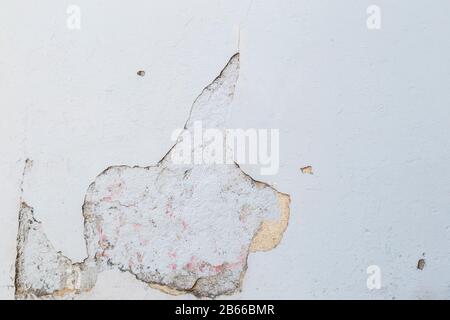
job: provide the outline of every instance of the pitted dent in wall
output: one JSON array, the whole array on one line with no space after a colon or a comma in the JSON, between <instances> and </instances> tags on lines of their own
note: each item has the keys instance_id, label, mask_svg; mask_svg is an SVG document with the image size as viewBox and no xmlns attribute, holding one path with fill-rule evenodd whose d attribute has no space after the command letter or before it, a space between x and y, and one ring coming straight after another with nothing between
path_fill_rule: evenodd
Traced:
<instances>
[{"instance_id":1,"label":"pitted dent in wall","mask_svg":"<svg viewBox=\"0 0 450 320\"><path fill-rule=\"evenodd\" d=\"M70 260L54 250L45 235L40 224L33 217L32 209L23 203L19 216L18 251L16 265L16 298L58 298L62 296L72 298L94 286L98 272L113 268L133 274L136 278L161 291L172 294L191 293L199 297L215 297L219 295L232 294L239 290L247 268L247 259L250 252L271 250L278 245L288 224L290 197L277 191L269 185L254 180L242 171L237 164L180 165L171 162L171 155L179 150L183 138L181 134L176 143L157 165L146 167L113 166L101 173L88 189L83 207L85 234L88 256L82 264L72 264ZM192 131L194 122L200 120L209 128L224 129L239 74L239 54L235 54L230 60L219 76L205 88L193 105L184 129ZM197 152L204 146L195 146L192 152Z\"/></svg>"},{"instance_id":2,"label":"pitted dent in wall","mask_svg":"<svg viewBox=\"0 0 450 320\"><path fill-rule=\"evenodd\" d=\"M419 259L418 263L417 264L417 269L422 270L425 268L426 264L426 263L425 259Z\"/></svg>"},{"instance_id":3,"label":"pitted dent in wall","mask_svg":"<svg viewBox=\"0 0 450 320\"><path fill-rule=\"evenodd\" d=\"M313 175L314 173L313 174L313 170L312 166L305 166L307 167L303 167L300 169L303 174L308 174Z\"/></svg>"}]
</instances>

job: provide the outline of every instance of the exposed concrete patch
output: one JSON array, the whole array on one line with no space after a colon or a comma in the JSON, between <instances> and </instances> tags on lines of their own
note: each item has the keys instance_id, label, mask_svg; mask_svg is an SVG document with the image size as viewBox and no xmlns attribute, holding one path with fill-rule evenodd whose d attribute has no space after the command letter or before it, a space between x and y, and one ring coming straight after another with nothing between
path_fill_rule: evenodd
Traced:
<instances>
[{"instance_id":1,"label":"exposed concrete patch","mask_svg":"<svg viewBox=\"0 0 450 320\"><path fill-rule=\"evenodd\" d=\"M264 183L256 181L242 171L236 163L215 165L174 164L171 160L172 154L181 152L180 143L184 140L181 134L175 145L157 165L148 167L115 166L107 169L98 176L88 189L83 207L85 234L88 256L82 264L74 264L51 246L40 225L32 216L32 209L24 204L19 215L18 249L16 275L16 297L26 298L30 295L40 298L49 296L53 298L75 294L91 289L95 283L97 273L115 268L132 274L139 280L167 293L174 294L191 293L199 297L215 297L219 295L232 294L240 289L247 266L248 252L271 250L278 245L288 224L290 198ZM193 104L185 129L191 132L195 121L201 121L205 127L224 129L239 74L239 54L233 56L222 72L200 95ZM194 154L206 147L201 145L193 147Z\"/></svg>"}]
</instances>

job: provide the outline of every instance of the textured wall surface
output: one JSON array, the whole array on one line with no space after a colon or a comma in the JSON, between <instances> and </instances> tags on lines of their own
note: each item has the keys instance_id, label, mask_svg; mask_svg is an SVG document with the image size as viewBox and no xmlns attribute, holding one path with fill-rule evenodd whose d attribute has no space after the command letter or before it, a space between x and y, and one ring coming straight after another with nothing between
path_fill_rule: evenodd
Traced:
<instances>
[{"instance_id":1,"label":"textured wall surface","mask_svg":"<svg viewBox=\"0 0 450 320\"><path fill-rule=\"evenodd\" d=\"M167 1L45 1L33 2L21 0L0 3L0 143L3 151L0 160L0 298L86 299L269 298L354 298L375 299L450 298L450 136L450 59L448 1L304 1L221 1L217 0ZM261 175L261 166L242 163L222 165L174 165L169 160L184 138L170 139L178 127L190 131L198 119L212 128L279 129L279 171L273 175ZM374 4L380 8L380 28L370 29L368 7ZM72 5L80 10L75 25Z\"/></svg>"}]
</instances>

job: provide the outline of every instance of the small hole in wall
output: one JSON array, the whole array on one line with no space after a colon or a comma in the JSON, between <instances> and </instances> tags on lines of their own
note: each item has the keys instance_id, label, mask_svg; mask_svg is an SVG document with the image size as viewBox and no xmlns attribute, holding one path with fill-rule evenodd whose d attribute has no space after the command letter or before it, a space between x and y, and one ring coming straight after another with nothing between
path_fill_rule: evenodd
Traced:
<instances>
[{"instance_id":1,"label":"small hole in wall","mask_svg":"<svg viewBox=\"0 0 450 320\"><path fill-rule=\"evenodd\" d=\"M138 72L137 70L137 75L142 77L145 76L145 71L143 70L139 70Z\"/></svg>"},{"instance_id":2,"label":"small hole in wall","mask_svg":"<svg viewBox=\"0 0 450 320\"><path fill-rule=\"evenodd\" d=\"M421 259L418 261L417 268L417 269L422 270L425 268L426 263L425 259Z\"/></svg>"}]
</instances>

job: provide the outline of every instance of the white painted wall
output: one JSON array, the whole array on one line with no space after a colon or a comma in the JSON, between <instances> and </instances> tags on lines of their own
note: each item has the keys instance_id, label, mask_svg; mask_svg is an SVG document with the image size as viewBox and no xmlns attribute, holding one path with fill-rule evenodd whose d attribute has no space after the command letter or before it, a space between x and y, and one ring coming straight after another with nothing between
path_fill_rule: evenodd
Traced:
<instances>
[{"instance_id":1,"label":"white painted wall","mask_svg":"<svg viewBox=\"0 0 450 320\"><path fill-rule=\"evenodd\" d=\"M0 298L14 298L14 267L20 188L24 161L28 157L35 162L24 184L24 195L54 246L76 262L86 257L81 209L87 187L101 171L111 165L124 164L145 166L155 164L172 145L170 134L185 123L194 98L217 74L235 52L241 52L241 72L232 113L234 128L280 128L280 174L261 178L258 167L243 167L255 178L271 183L292 197L290 224L280 246L271 252L251 254L242 292L235 298L358 298L371 299L450 298L450 172L447 167L450 159L449 126L450 84L449 1L362 1L250 0L132 1L12 1L0 0L0 137L2 153L0 159ZM133 276L114 271L101 274L97 285L87 298L171 298L136 281ZM366 8L374 2L381 8L382 29L368 31ZM81 30L68 30L66 8L70 3L81 7ZM366 268L375 264L381 268L382 284L381 290L368 290ZM298 168L313 165L315 175L303 175ZM427 260L423 271L416 268L420 258ZM145 77L136 76L137 70L146 70Z\"/></svg>"}]
</instances>

